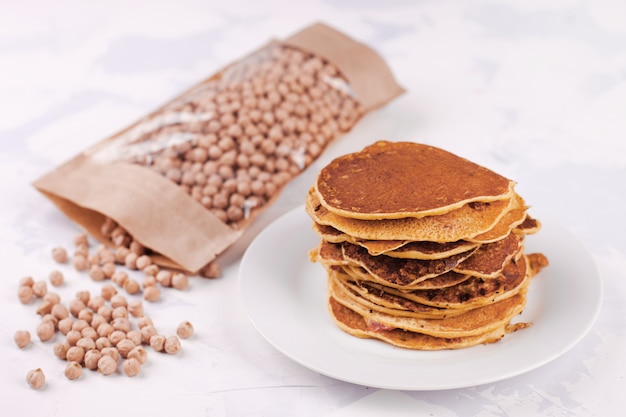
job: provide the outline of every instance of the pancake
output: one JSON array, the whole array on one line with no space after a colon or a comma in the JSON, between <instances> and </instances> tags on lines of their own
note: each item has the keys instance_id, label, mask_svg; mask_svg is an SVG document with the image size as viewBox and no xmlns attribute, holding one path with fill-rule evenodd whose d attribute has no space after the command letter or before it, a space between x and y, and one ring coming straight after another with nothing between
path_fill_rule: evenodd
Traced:
<instances>
[{"instance_id":1,"label":"pancake","mask_svg":"<svg viewBox=\"0 0 626 417\"><path fill-rule=\"evenodd\" d=\"M434 337L421 333L412 332L396 328L377 326L368 322L360 315L339 303L333 297L329 297L328 306L331 317L339 328L351 335L361 338L374 338L395 346L408 349L429 351L451 349L459 349L484 344L493 343L501 340L504 335L517 327L508 324L489 332L474 336L451 338Z\"/></svg>"},{"instance_id":2,"label":"pancake","mask_svg":"<svg viewBox=\"0 0 626 417\"><path fill-rule=\"evenodd\" d=\"M321 236L323 240L334 243L338 243L347 242L359 245L367 249L370 254L374 256L383 254L391 257L417 259L441 259L464 252L479 246L479 243L463 241L438 243L438 242L421 241L391 240L366 240L355 238L336 229L330 226L321 225L313 222L313 230Z\"/></svg>"},{"instance_id":3,"label":"pancake","mask_svg":"<svg viewBox=\"0 0 626 417\"><path fill-rule=\"evenodd\" d=\"M460 315L442 318L420 318L406 314L402 314L398 309L394 315L379 311L373 303L365 303L361 297L350 292L336 281L331 274L329 281L329 294L338 302L366 318L366 322L389 328L397 328L438 337L460 337L473 336L488 332L509 323L511 319L522 311L525 300L525 291L521 291L517 294L500 301L467 311Z\"/></svg>"},{"instance_id":4,"label":"pancake","mask_svg":"<svg viewBox=\"0 0 626 417\"><path fill-rule=\"evenodd\" d=\"M487 279L472 277L454 286L429 290L403 290L379 284L373 280L367 283L370 287L399 296L418 303L440 308L471 309L508 298L518 293L525 283L529 281L532 271L528 267L526 257L522 256L520 260L511 259L500 274L495 278Z\"/></svg>"},{"instance_id":5,"label":"pancake","mask_svg":"<svg viewBox=\"0 0 626 417\"><path fill-rule=\"evenodd\" d=\"M456 210L472 202L492 202L512 198L514 182L488 169L439 148L417 143L379 141L358 152L336 158L320 171L314 188L321 204L329 211L339 216L355 219L368 220L394 219L440 215Z\"/></svg>"},{"instance_id":6,"label":"pancake","mask_svg":"<svg viewBox=\"0 0 626 417\"><path fill-rule=\"evenodd\" d=\"M365 269L373 281L389 286L402 289L413 289L421 282L450 272L457 265L471 255L473 250L441 260L420 260L385 257L384 255L372 256L362 247L345 242L340 244L335 244L322 241L318 248L316 260L325 265L355 265Z\"/></svg>"},{"instance_id":7,"label":"pancake","mask_svg":"<svg viewBox=\"0 0 626 417\"><path fill-rule=\"evenodd\" d=\"M331 226L353 237L366 240L398 240L444 242L452 242L463 240L488 232L493 229L508 211L519 208L520 199L516 198L495 201L490 203L469 203L457 209L442 215L417 218L408 218L372 221L353 219L339 216L329 211L322 205L312 190L308 194L305 206L307 212L315 222L322 225ZM503 231L501 238L507 235L511 226L507 225Z\"/></svg>"},{"instance_id":8,"label":"pancake","mask_svg":"<svg viewBox=\"0 0 626 417\"><path fill-rule=\"evenodd\" d=\"M456 272L484 278L492 278L496 276L501 272L505 265L514 255L519 253L524 239L514 233L510 233L507 237L492 243L484 244L472 253L472 255L452 269Z\"/></svg>"},{"instance_id":9,"label":"pancake","mask_svg":"<svg viewBox=\"0 0 626 417\"><path fill-rule=\"evenodd\" d=\"M469 310L440 308L422 304L394 294L373 288L364 281L355 281L344 271L335 269L329 272L329 279L335 280L335 285L341 285L362 303L370 308L387 314L420 318L438 319L456 316L463 314Z\"/></svg>"},{"instance_id":10,"label":"pancake","mask_svg":"<svg viewBox=\"0 0 626 417\"><path fill-rule=\"evenodd\" d=\"M429 290L445 288L457 285L471 278L471 275L467 275L459 273L453 272L453 271L421 281L412 285L411 288L418 290ZM345 274L355 281L372 281L371 275L363 268L357 265L344 265L339 267Z\"/></svg>"},{"instance_id":11,"label":"pancake","mask_svg":"<svg viewBox=\"0 0 626 417\"><path fill-rule=\"evenodd\" d=\"M536 234L541 228L541 222L527 214L523 222L516 226L516 227L513 231L520 234L527 235Z\"/></svg>"}]
</instances>

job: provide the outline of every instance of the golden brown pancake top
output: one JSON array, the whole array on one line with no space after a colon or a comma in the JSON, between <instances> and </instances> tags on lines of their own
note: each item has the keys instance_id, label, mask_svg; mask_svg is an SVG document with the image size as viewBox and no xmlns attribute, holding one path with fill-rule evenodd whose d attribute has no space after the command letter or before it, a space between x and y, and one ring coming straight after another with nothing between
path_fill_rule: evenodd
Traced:
<instances>
[{"instance_id":1,"label":"golden brown pancake top","mask_svg":"<svg viewBox=\"0 0 626 417\"><path fill-rule=\"evenodd\" d=\"M484 167L436 147L416 143L379 141L358 152L342 156L334 160L320 171L315 187L321 202L328 210L344 217L370 220L379 219L395 219L407 217L420 217L445 213L470 202L488 202L511 197L514 182Z\"/></svg>"}]
</instances>

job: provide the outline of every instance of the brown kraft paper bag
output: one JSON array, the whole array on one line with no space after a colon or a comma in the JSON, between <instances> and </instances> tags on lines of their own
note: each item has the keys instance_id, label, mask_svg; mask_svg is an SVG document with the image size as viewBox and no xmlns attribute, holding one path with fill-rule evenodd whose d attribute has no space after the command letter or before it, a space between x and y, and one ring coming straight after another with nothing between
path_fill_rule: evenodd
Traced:
<instances>
[{"instance_id":1,"label":"brown kraft paper bag","mask_svg":"<svg viewBox=\"0 0 626 417\"><path fill-rule=\"evenodd\" d=\"M224 68L123 130L100 142L35 181L33 185L71 219L100 241L110 246L127 245L131 239L137 241L149 251L155 263L195 273L211 262L238 239L249 223L274 201L283 187L317 158L328 143L350 130L363 115L389 102L404 91L380 56L367 46L322 23L316 23L281 41L273 41Z\"/></svg>"}]
</instances>

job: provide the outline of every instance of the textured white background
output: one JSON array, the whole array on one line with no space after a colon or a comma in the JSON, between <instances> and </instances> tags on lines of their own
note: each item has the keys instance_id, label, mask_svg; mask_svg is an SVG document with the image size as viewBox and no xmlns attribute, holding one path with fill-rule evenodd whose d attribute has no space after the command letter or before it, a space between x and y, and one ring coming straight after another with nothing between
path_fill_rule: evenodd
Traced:
<instances>
[{"instance_id":1,"label":"textured white background","mask_svg":"<svg viewBox=\"0 0 626 417\"><path fill-rule=\"evenodd\" d=\"M420 1L401 0L277 1L68 1L0 0L0 355L0 406L2 415L62 416L123 414L217 416L367 416L382 408L392 415L473 416L620 416L626 384L626 228L624 224L626 189L626 3L618 0ZM331 159L382 138L418 141L440 146L489 167L517 181L519 193L531 204L556 217L583 242L595 261L605 285L604 304L596 325L578 345L556 360L535 371L494 384L449 391L392 393L344 383L319 375L290 361L266 343L248 322L238 293L237 264L248 242L272 219L301 203L317 171ZM33 330L37 322L33 306L21 306L15 294L17 281L25 274L43 278L54 266L48 254L53 245L69 243L77 228L29 185L33 180L80 151L130 123L209 74L274 37L283 37L316 20L324 21L373 47L387 60L407 93L390 105L364 118L355 130L331 146L317 163L289 185L277 202L223 258L224 278L215 281L193 280L189 292L169 292L150 311L164 332L170 331L185 318L195 323L198 335L183 344L183 352L177 357L153 355L141 378L106 378L88 371L80 381L70 382L62 376L63 363L52 356L51 344L35 343L22 352L13 345L12 336L18 327ZM67 299L82 288L97 290L98 286L67 268L68 284L58 291ZM41 393L28 389L23 378L27 369L45 367L49 383Z\"/></svg>"}]
</instances>

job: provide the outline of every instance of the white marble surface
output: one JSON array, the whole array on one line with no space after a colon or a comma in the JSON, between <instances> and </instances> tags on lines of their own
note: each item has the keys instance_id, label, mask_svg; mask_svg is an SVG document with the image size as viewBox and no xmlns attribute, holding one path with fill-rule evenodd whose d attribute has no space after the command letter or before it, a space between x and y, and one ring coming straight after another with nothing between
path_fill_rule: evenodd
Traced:
<instances>
[{"instance_id":1,"label":"white marble surface","mask_svg":"<svg viewBox=\"0 0 626 417\"><path fill-rule=\"evenodd\" d=\"M0 414L37 416L122 415L257 416L365 416L384 409L391 415L476 416L615 416L623 414L623 395L626 390L626 228L623 224L626 182L626 3L618 0L577 1L573 0L377 1L240 1L18 1L0 0L0 308ZM519 192L530 204L556 217L583 242L595 261L604 284L604 304L596 324L582 341L555 361L523 375L487 385L446 391L394 392L353 385L322 376L291 361L268 344L249 323L240 300L237 274L240 257L249 241L274 218L300 204L317 171L332 158L382 138L420 141L440 146L485 165L517 181ZM389 106L366 117L355 130L334 144L314 166L289 185L275 205L249 230L244 239L223 256L224 277L217 281L193 280L189 292L166 292L162 302L151 307L151 313L166 332L185 318L195 323L198 332L176 357L153 355L140 378L107 377L87 372L79 382L64 379L62 362L53 357L51 345L35 342L23 352L15 347L11 336L19 327L34 330L37 320L33 306L21 306L16 296L17 281L26 274L41 278L55 266L47 253L53 245L69 242L78 229L30 186L31 181L93 143L142 116L192 84L273 37L283 37L316 20L322 20L371 45L387 59L407 93ZM82 288L97 290L97 285L67 269L68 283L57 291L67 298ZM27 388L23 375L32 367L44 367L49 379L46 388L39 392Z\"/></svg>"}]
</instances>

